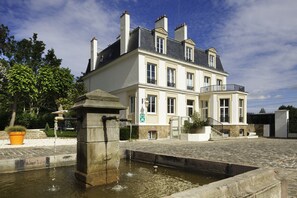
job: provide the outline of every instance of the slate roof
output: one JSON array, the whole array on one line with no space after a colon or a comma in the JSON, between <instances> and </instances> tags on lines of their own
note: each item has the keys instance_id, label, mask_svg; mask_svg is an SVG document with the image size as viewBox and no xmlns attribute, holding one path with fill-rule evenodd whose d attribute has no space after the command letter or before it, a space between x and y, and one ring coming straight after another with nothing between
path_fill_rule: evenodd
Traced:
<instances>
[{"instance_id":1,"label":"slate roof","mask_svg":"<svg viewBox=\"0 0 297 198\"><path fill-rule=\"evenodd\" d=\"M155 50L154 43L155 45L154 38L154 32L150 30L143 28L139 27L130 32L130 36L128 48L128 53L138 48L147 51L158 54ZM119 57L120 57L120 40L118 40L106 48L100 52L98 54L96 65L96 69L102 68L106 65ZM219 54L216 57L216 68L208 67L208 61L207 50L202 50L195 47L194 54L194 64L204 67L222 72L225 72L222 65ZM180 42L170 38L167 38L167 54L161 54L178 60L187 62L184 57L184 46L183 42ZM85 75L90 72L90 60L89 60Z\"/></svg>"}]
</instances>

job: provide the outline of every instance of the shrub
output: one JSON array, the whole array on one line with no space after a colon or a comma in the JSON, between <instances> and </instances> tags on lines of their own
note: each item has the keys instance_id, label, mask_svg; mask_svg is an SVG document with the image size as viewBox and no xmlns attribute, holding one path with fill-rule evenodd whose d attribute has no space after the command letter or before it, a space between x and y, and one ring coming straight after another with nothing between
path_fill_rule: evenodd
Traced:
<instances>
[{"instance_id":1,"label":"shrub","mask_svg":"<svg viewBox=\"0 0 297 198\"><path fill-rule=\"evenodd\" d=\"M77 132L75 131L63 131L57 130L56 133L57 133L57 137L61 137L76 138L77 136ZM54 131L53 129L49 129L48 131L45 130L44 132L46 133L47 137L55 137Z\"/></svg>"},{"instance_id":2,"label":"shrub","mask_svg":"<svg viewBox=\"0 0 297 198\"><path fill-rule=\"evenodd\" d=\"M128 126L124 127L121 127L120 130L120 140L129 140L130 138L130 127ZM132 130L131 139L137 139L139 138L138 127L136 126L132 126Z\"/></svg>"},{"instance_id":3,"label":"shrub","mask_svg":"<svg viewBox=\"0 0 297 198\"><path fill-rule=\"evenodd\" d=\"M17 125L13 126L9 126L5 128L5 130L7 133L12 132L25 132L26 131L26 127L20 125Z\"/></svg>"},{"instance_id":4,"label":"shrub","mask_svg":"<svg viewBox=\"0 0 297 198\"><path fill-rule=\"evenodd\" d=\"M197 129L199 129L203 127L204 126L208 126L208 122L201 119L200 114L198 112L194 112L192 116L191 115L192 122L188 121L185 121L184 123L184 127L183 132L186 133L197 133Z\"/></svg>"},{"instance_id":5,"label":"shrub","mask_svg":"<svg viewBox=\"0 0 297 198\"><path fill-rule=\"evenodd\" d=\"M50 130L49 124L47 123L46 123L44 131L47 132Z\"/></svg>"}]
</instances>

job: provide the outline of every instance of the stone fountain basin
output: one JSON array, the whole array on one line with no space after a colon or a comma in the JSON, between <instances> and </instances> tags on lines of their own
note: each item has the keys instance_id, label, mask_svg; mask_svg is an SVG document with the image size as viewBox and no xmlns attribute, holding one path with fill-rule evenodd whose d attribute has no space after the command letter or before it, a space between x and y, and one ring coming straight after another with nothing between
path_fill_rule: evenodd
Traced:
<instances>
[{"instance_id":1,"label":"stone fountain basin","mask_svg":"<svg viewBox=\"0 0 297 198\"><path fill-rule=\"evenodd\" d=\"M182 169L189 171L196 171L204 173L202 174L219 175L223 175L228 178L199 187L190 189L185 191L173 194L167 197L168 198L197 197L197 198L220 197L287 197L287 183L284 179L280 179L277 172L273 169L269 168L263 168L227 163L203 160L166 155L150 153L139 151L126 150L124 156L128 159L145 163L149 163L153 165Z\"/></svg>"}]
</instances>

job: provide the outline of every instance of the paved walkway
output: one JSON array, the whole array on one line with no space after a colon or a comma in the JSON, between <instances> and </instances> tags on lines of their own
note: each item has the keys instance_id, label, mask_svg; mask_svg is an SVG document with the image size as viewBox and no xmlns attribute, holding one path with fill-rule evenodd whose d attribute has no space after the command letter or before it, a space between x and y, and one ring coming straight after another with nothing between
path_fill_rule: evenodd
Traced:
<instances>
[{"instance_id":1,"label":"paved walkway","mask_svg":"<svg viewBox=\"0 0 297 198\"><path fill-rule=\"evenodd\" d=\"M142 141L124 142L119 143L122 149L129 149L155 153L179 156L216 161L226 162L263 167L272 167L279 171L281 176L286 178L288 181L289 194L291 198L297 198L297 140L273 139L257 138L259 139L247 139L227 140L207 142L189 142L177 140ZM17 159L24 159L34 157L42 157L54 155L54 146L53 139L37 139L33 140L26 140L25 145L17 146L8 145L4 140L0 140L0 163L6 160ZM57 139L56 155L63 155L76 154L76 139Z\"/></svg>"}]
</instances>

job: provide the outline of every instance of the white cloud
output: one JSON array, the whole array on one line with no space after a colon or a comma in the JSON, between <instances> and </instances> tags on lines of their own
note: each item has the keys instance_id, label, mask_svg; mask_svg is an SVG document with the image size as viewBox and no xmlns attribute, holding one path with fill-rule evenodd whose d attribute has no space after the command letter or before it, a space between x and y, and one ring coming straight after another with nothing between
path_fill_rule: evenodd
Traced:
<instances>
[{"instance_id":1,"label":"white cloud","mask_svg":"<svg viewBox=\"0 0 297 198\"><path fill-rule=\"evenodd\" d=\"M281 89L288 88L296 86L297 66L297 58L296 54L297 48L297 20L296 22L297 14L296 9L297 5L297 1L293 0L287 0L283 1L275 0L251 1L236 1L230 0L226 2L234 8L234 12L230 15L225 24L217 31L219 35L218 40L220 48L223 49L222 53L222 58L225 69L230 73L230 80L234 83L239 83L245 85L252 99L267 99L271 93Z\"/></svg>"},{"instance_id":2,"label":"white cloud","mask_svg":"<svg viewBox=\"0 0 297 198\"><path fill-rule=\"evenodd\" d=\"M9 10L10 16L6 18L9 24L5 24L15 28L15 32L13 32L17 39L32 37L33 33L38 33L39 39L45 42L47 49L54 48L57 57L63 59L62 66L69 67L72 71L72 73L78 76L81 72L85 72L86 66L90 55L90 40L95 36L98 40L98 47L102 49L106 47L109 44L115 41L120 31L119 28L119 22L120 12L106 7L102 2L93 0L77 1L79 0L71 1L58 0L50 1L44 0L36 1L32 0L19 3L19 1L8 2L12 6L19 6L23 7L23 14L15 13L16 8ZM25 18L19 18L25 16Z\"/></svg>"}]
</instances>

